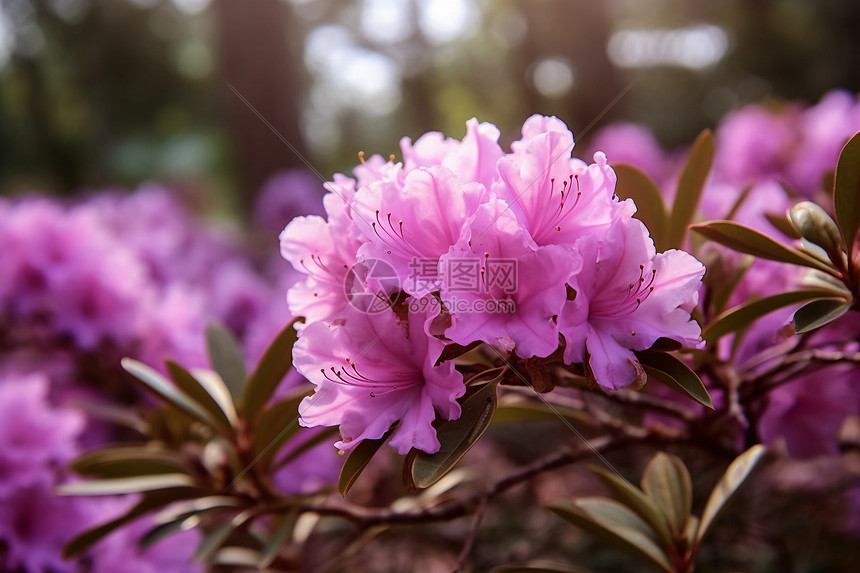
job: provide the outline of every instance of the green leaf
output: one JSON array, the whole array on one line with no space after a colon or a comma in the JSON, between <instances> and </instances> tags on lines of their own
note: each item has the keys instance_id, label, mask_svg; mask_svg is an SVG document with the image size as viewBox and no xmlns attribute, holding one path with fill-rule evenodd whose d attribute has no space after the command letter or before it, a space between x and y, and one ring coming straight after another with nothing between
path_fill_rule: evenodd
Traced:
<instances>
[{"instance_id":1,"label":"green leaf","mask_svg":"<svg viewBox=\"0 0 860 573\"><path fill-rule=\"evenodd\" d=\"M462 414L459 419L441 423L436 430L441 447L437 453L429 454L419 451L415 456L411 468L412 483L419 488L426 488L434 484L451 470L478 440L490 425L497 405L496 391L502 375L499 375L492 381L483 385L465 399L462 404Z\"/></svg>"},{"instance_id":2,"label":"green leaf","mask_svg":"<svg viewBox=\"0 0 860 573\"><path fill-rule=\"evenodd\" d=\"M654 501L639 489L623 478L603 468L591 466L590 471L596 475L602 483L616 494L624 504L635 512L654 530L666 546L671 546L674 542L667 520Z\"/></svg>"},{"instance_id":3,"label":"green leaf","mask_svg":"<svg viewBox=\"0 0 860 573\"><path fill-rule=\"evenodd\" d=\"M843 299L823 299L811 302L798 309L794 315L795 331L798 335L821 327L839 318L852 308L852 302L847 302Z\"/></svg>"},{"instance_id":4,"label":"green leaf","mask_svg":"<svg viewBox=\"0 0 860 573\"><path fill-rule=\"evenodd\" d=\"M755 259L750 256L744 256L738 268L728 282L714 289L713 302L715 312L720 313L724 311L732 296L748 270Z\"/></svg>"},{"instance_id":5,"label":"green leaf","mask_svg":"<svg viewBox=\"0 0 860 573\"><path fill-rule=\"evenodd\" d=\"M72 462L71 469L82 475L109 478L128 477L159 474L188 473L182 457L173 451L144 446L126 446L99 450L82 455Z\"/></svg>"},{"instance_id":6,"label":"green leaf","mask_svg":"<svg viewBox=\"0 0 860 573\"><path fill-rule=\"evenodd\" d=\"M667 248L682 248L686 235L688 226L692 221L699 203L700 198L712 166L715 150L714 138L709 130L704 130L697 138L692 147L686 164L681 174L676 195L669 220Z\"/></svg>"},{"instance_id":7,"label":"green leaf","mask_svg":"<svg viewBox=\"0 0 860 573\"><path fill-rule=\"evenodd\" d=\"M292 395L269 406L261 413L259 422L254 430L254 452L260 456L263 463L270 463L275 456L289 439L299 432L301 428L298 423L298 407L302 400L308 395L309 391L306 386L296 390Z\"/></svg>"},{"instance_id":8,"label":"green leaf","mask_svg":"<svg viewBox=\"0 0 860 573\"><path fill-rule=\"evenodd\" d=\"M666 233L668 217L668 212L661 194L653 180L644 172L635 166L624 163L611 165L617 176L616 195L621 199L632 198L637 208L636 218L640 219L647 227L659 253L667 248Z\"/></svg>"},{"instance_id":9,"label":"green leaf","mask_svg":"<svg viewBox=\"0 0 860 573\"><path fill-rule=\"evenodd\" d=\"M298 516L297 511L291 511L277 520L275 525L272 529L272 534L269 540L261 551L259 561L259 566L261 570L266 570L275 560L287 541L291 536L295 527Z\"/></svg>"},{"instance_id":10,"label":"green leaf","mask_svg":"<svg viewBox=\"0 0 860 573\"><path fill-rule=\"evenodd\" d=\"M194 488L194 481L189 475L182 473L175 473L100 480L93 480L62 485L57 488L57 493L61 495L85 495L96 496L125 494L181 487Z\"/></svg>"},{"instance_id":11,"label":"green leaf","mask_svg":"<svg viewBox=\"0 0 860 573\"><path fill-rule=\"evenodd\" d=\"M540 560L535 560L522 563L512 563L492 570L491 573L590 573L589 570L569 565Z\"/></svg>"},{"instance_id":12,"label":"green leaf","mask_svg":"<svg viewBox=\"0 0 860 573\"><path fill-rule=\"evenodd\" d=\"M233 432L232 428L237 424L237 415L229 392L220 380L213 381L209 378L205 381L196 377L175 362L168 360L166 364L170 376L176 386L203 407L219 425L222 434L230 436Z\"/></svg>"},{"instance_id":13,"label":"green leaf","mask_svg":"<svg viewBox=\"0 0 860 573\"><path fill-rule=\"evenodd\" d=\"M205 535L195 551L194 558L196 560L205 561L211 559L218 550L229 538L233 534L251 518L257 514L258 509L250 509L242 512L234 517L229 521L221 524Z\"/></svg>"},{"instance_id":14,"label":"green leaf","mask_svg":"<svg viewBox=\"0 0 860 573\"><path fill-rule=\"evenodd\" d=\"M730 333L741 331L763 316L783 307L817 299L831 299L840 293L833 290L825 289L805 289L778 294L757 300L724 312L714 319L704 330L702 336L708 343L714 343L722 337Z\"/></svg>"},{"instance_id":15,"label":"green leaf","mask_svg":"<svg viewBox=\"0 0 860 573\"><path fill-rule=\"evenodd\" d=\"M257 415L269 401L277 387L288 373L292 366L292 348L298 337L295 325L299 319L295 319L281 331L268 347L244 387L240 406L245 418L253 424Z\"/></svg>"},{"instance_id":16,"label":"green leaf","mask_svg":"<svg viewBox=\"0 0 860 573\"><path fill-rule=\"evenodd\" d=\"M734 460L713 490L708 500L703 513L696 537L697 544L701 543L711 529L728 502L733 496L742 483L746 480L758 463L765 452L765 448L761 445L755 445Z\"/></svg>"},{"instance_id":17,"label":"green leaf","mask_svg":"<svg viewBox=\"0 0 860 573\"><path fill-rule=\"evenodd\" d=\"M786 246L751 228L729 221L712 221L692 226L691 230L739 252L752 255L756 257L808 267L833 275L836 271L829 265L815 258L796 249Z\"/></svg>"},{"instance_id":18,"label":"green leaf","mask_svg":"<svg viewBox=\"0 0 860 573\"><path fill-rule=\"evenodd\" d=\"M631 554L644 561L651 562L669 573L673 571L669 559L650 526L622 504L609 499L588 497L575 499L567 502L558 502L550 505L549 509L564 519L594 536Z\"/></svg>"},{"instance_id":19,"label":"green leaf","mask_svg":"<svg viewBox=\"0 0 860 573\"><path fill-rule=\"evenodd\" d=\"M117 518L103 524L87 530L75 536L63 548L63 558L68 559L81 555L102 539L117 529L131 522L148 513L156 510L176 501L200 497L199 491L185 488L147 492L140 501L125 514Z\"/></svg>"},{"instance_id":20,"label":"green leaf","mask_svg":"<svg viewBox=\"0 0 860 573\"><path fill-rule=\"evenodd\" d=\"M166 378L153 369L138 361L128 358L123 358L121 362L122 367L134 377L148 391L154 394L169 405L214 428L219 429L218 422L200 405L179 389Z\"/></svg>"},{"instance_id":21,"label":"green leaf","mask_svg":"<svg viewBox=\"0 0 860 573\"><path fill-rule=\"evenodd\" d=\"M240 500L234 497L226 496L208 496L185 503L172 504L169 510L171 516L168 520L148 530L138 543L141 547L146 548L152 546L162 539L174 533L192 528L201 522L200 516L217 511L232 510L235 514L242 506Z\"/></svg>"},{"instance_id":22,"label":"green leaf","mask_svg":"<svg viewBox=\"0 0 860 573\"><path fill-rule=\"evenodd\" d=\"M848 251L848 260L853 262L853 256L857 234L860 229L860 133L856 133L846 144L841 151L837 166L833 196L834 207L837 221Z\"/></svg>"},{"instance_id":23,"label":"green leaf","mask_svg":"<svg viewBox=\"0 0 860 573\"><path fill-rule=\"evenodd\" d=\"M373 440L362 440L349 454L341 470L338 481L338 491L344 498L359 476L363 471L374 456L385 443L395 428L391 427L381 438Z\"/></svg>"},{"instance_id":24,"label":"green leaf","mask_svg":"<svg viewBox=\"0 0 860 573\"><path fill-rule=\"evenodd\" d=\"M670 354L649 350L634 352L637 358L647 374L656 380L679 393L690 398L707 407L713 409L713 403L707 390L698 375L683 362Z\"/></svg>"},{"instance_id":25,"label":"green leaf","mask_svg":"<svg viewBox=\"0 0 860 573\"><path fill-rule=\"evenodd\" d=\"M689 473L685 465L678 457L660 452L647 464L642 480L642 488L664 515L673 534L677 539L683 535L692 507L692 485Z\"/></svg>"},{"instance_id":26,"label":"green leaf","mask_svg":"<svg viewBox=\"0 0 860 573\"><path fill-rule=\"evenodd\" d=\"M769 213L765 213L764 216L775 228L783 234L792 239L797 240L801 239L801 235L791 222L786 213L779 214Z\"/></svg>"},{"instance_id":27,"label":"green leaf","mask_svg":"<svg viewBox=\"0 0 860 573\"><path fill-rule=\"evenodd\" d=\"M246 366L243 355L234 337L222 324L212 323L206 329L207 352L214 369L219 375L229 390L234 402L238 402L247 378Z\"/></svg>"},{"instance_id":28,"label":"green leaf","mask_svg":"<svg viewBox=\"0 0 860 573\"><path fill-rule=\"evenodd\" d=\"M305 434L310 434L309 438L290 451L281 459L277 463L277 468L284 467L308 451L320 444L330 440L339 430L335 427L326 427L313 430L303 429Z\"/></svg>"}]
</instances>

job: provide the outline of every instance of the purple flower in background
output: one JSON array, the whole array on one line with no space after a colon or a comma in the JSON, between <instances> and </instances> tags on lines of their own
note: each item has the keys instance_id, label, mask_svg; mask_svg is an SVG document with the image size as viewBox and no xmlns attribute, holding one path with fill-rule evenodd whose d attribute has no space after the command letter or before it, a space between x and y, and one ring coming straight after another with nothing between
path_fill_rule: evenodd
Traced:
<instances>
[{"instance_id":1,"label":"purple flower in background","mask_svg":"<svg viewBox=\"0 0 860 573\"><path fill-rule=\"evenodd\" d=\"M254 224L262 233L275 234L283 229L284 221L288 221L299 215L325 215L322 200L324 192L323 183L311 172L301 169L295 169L275 174L264 185L255 204L253 218Z\"/></svg>"},{"instance_id":2,"label":"purple flower in background","mask_svg":"<svg viewBox=\"0 0 860 573\"><path fill-rule=\"evenodd\" d=\"M48 402L49 384L47 377L38 373L17 376L6 374L0 379L0 422L3 426L0 436L0 497L12 495L16 488L38 484L47 486L53 483L57 471L78 453L76 440L84 427L84 416L76 411L54 407Z\"/></svg>"},{"instance_id":3,"label":"purple flower in background","mask_svg":"<svg viewBox=\"0 0 860 573\"><path fill-rule=\"evenodd\" d=\"M757 423L762 442L771 445L784 440L790 456L797 458L805 458L838 453L838 433L843 421L848 415L860 413L860 389L857 384L860 371L856 366L840 365L817 370L814 374L798 377L768 393L766 409Z\"/></svg>"},{"instance_id":4,"label":"purple flower in background","mask_svg":"<svg viewBox=\"0 0 860 573\"><path fill-rule=\"evenodd\" d=\"M437 452L440 446L432 424L438 411L445 419L454 419L460 416L460 406L456 401L465 391L461 374L455 370L451 361L435 366L445 344L425 333L426 314L410 313L407 323L401 323L393 313L363 314L350 309L333 323L315 322L305 327L294 349L294 366L317 387L315 393L302 402L300 408L301 424L307 427L340 425L342 439L335 445L342 450L350 450L362 440L380 438L394 422L400 421L389 442L399 453L404 454L414 447L429 453Z\"/></svg>"},{"instance_id":5,"label":"purple flower in background","mask_svg":"<svg viewBox=\"0 0 860 573\"><path fill-rule=\"evenodd\" d=\"M621 162L628 163L638 167L656 181L661 182L668 174L669 166L669 160L650 129L641 125L629 123L616 123L603 128L594 135L591 144L591 155L599 150L612 158L613 164Z\"/></svg>"},{"instance_id":6,"label":"purple flower in background","mask_svg":"<svg viewBox=\"0 0 860 573\"><path fill-rule=\"evenodd\" d=\"M817 190L821 187L823 176L834 169L842 147L856 133L860 130L860 104L852 94L844 91L835 91L827 94L814 106L804 110L797 121L799 136L794 160L787 167L787 178L797 191L806 197L813 198ZM824 190L829 193L829 189Z\"/></svg>"},{"instance_id":7,"label":"purple flower in background","mask_svg":"<svg viewBox=\"0 0 860 573\"><path fill-rule=\"evenodd\" d=\"M716 132L717 150L714 167L714 177L741 186L763 180L773 179L778 180L785 179L786 169L793 159L793 148L797 141L795 127L798 110L794 107L774 112L759 106L747 106L728 115L722 122Z\"/></svg>"},{"instance_id":8,"label":"purple flower in background","mask_svg":"<svg viewBox=\"0 0 860 573\"><path fill-rule=\"evenodd\" d=\"M62 573L79 571L77 563L63 561L61 548L77 532L94 524L94 518L85 498L62 497L55 495L52 490L53 485L33 484L18 489L11 495L0 496L0 539L5 547L5 562L13 571L19 568L32 573L47 571Z\"/></svg>"}]
</instances>

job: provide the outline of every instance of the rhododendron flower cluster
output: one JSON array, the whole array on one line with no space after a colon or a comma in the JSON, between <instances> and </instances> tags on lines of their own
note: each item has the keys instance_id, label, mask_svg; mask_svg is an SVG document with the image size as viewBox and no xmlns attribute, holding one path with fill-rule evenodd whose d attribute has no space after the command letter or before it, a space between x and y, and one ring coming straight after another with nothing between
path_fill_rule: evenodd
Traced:
<instances>
[{"instance_id":1,"label":"rhododendron flower cluster","mask_svg":"<svg viewBox=\"0 0 860 573\"><path fill-rule=\"evenodd\" d=\"M648 349L661 337L694 347L700 343L700 328L689 316L696 302L705 267L691 255L677 249L658 254L646 228L635 216L636 205L615 195L616 178L603 153L596 153L591 164L572 158L573 136L560 119L535 115L524 123L521 137L507 153L499 145L499 129L471 119L462 142L431 132L414 141L401 140L402 161L373 156L354 169L355 179L340 175L326 185L326 218L311 216L295 218L281 234L281 253L306 277L287 294L292 314L307 317L294 352L295 367L318 387L299 408L303 425L341 426L340 448L347 451L363 439L381 438L396 421L390 444L403 454L415 447L431 454L440 448L432 422L439 416L451 420L461 415L457 399L465 393L464 380L451 361L439 361L446 344L487 343L503 359L546 358L558 351L567 364L580 364L589 379L607 390L643 385L646 377L633 352ZM362 293L382 304L367 305Z\"/></svg>"}]
</instances>

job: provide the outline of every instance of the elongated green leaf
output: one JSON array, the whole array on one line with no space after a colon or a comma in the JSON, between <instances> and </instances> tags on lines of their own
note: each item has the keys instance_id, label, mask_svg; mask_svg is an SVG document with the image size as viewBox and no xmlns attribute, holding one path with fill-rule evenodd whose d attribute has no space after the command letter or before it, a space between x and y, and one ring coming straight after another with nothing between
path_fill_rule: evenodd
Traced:
<instances>
[{"instance_id":1,"label":"elongated green leaf","mask_svg":"<svg viewBox=\"0 0 860 573\"><path fill-rule=\"evenodd\" d=\"M838 161L835 179L833 201L838 224L848 250L848 260L852 262L858 230L860 230L860 133L853 136L843 148Z\"/></svg>"},{"instance_id":2,"label":"elongated green leaf","mask_svg":"<svg viewBox=\"0 0 860 573\"><path fill-rule=\"evenodd\" d=\"M713 409L713 403L707 390L698 375L683 362L670 354L649 350L634 352L637 358L647 374L656 380L679 393L695 400L706 407Z\"/></svg>"},{"instance_id":3,"label":"elongated green leaf","mask_svg":"<svg viewBox=\"0 0 860 573\"><path fill-rule=\"evenodd\" d=\"M230 537L251 518L256 515L257 509L250 509L240 513L227 522L220 525L205 535L196 549L194 556L196 560L204 561L209 560Z\"/></svg>"},{"instance_id":4,"label":"elongated green leaf","mask_svg":"<svg viewBox=\"0 0 860 573\"><path fill-rule=\"evenodd\" d=\"M834 290L820 289L804 289L782 293L754 301L739 307L732 308L720 315L704 329L702 336L709 343L714 343L722 337L729 333L741 331L763 316L783 307L817 299L831 299L840 294Z\"/></svg>"},{"instance_id":5,"label":"elongated green leaf","mask_svg":"<svg viewBox=\"0 0 860 573\"><path fill-rule=\"evenodd\" d=\"M218 430L218 424L206 410L158 372L142 363L129 358L123 358L121 362L122 367L134 377L145 389L154 394L170 405L188 414L193 418Z\"/></svg>"},{"instance_id":6,"label":"elongated green leaf","mask_svg":"<svg viewBox=\"0 0 860 573\"><path fill-rule=\"evenodd\" d=\"M246 419L252 424L257 415L269 401L277 387L292 367L292 348L297 339L298 335L295 329L296 319L286 326L271 343L263 355L244 387L240 407Z\"/></svg>"},{"instance_id":7,"label":"elongated green leaf","mask_svg":"<svg viewBox=\"0 0 860 573\"><path fill-rule=\"evenodd\" d=\"M704 130L697 138L692 147L686 164L681 174L675 199L669 219L667 248L683 248L688 226L692 221L698 207L700 198L712 166L715 150L714 138L709 130Z\"/></svg>"},{"instance_id":8,"label":"elongated green leaf","mask_svg":"<svg viewBox=\"0 0 860 573\"><path fill-rule=\"evenodd\" d=\"M229 390L234 402L239 402L247 377L247 373L243 355L234 337L224 326L217 323L211 323L206 330L207 351L211 362L215 370L219 375Z\"/></svg>"},{"instance_id":9,"label":"elongated green leaf","mask_svg":"<svg viewBox=\"0 0 860 573\"><path fill-rule=\"evenodd\" d=\"M723 476L714 488L708 500L699 525L696 537L697 543L701 543L713 526L716 520L729 501L756 466L765 452L765 448L761 445L755 445L742 454L732 462Z\"/></svg>"},{"instance_id":10,"label":"elongated green leaf","mask_svg":"<svg viewBox=\"0 0 860 573\"><path fill-rule=\"evenodd\" d=\"M267 569L277 557L287 541L291 537L295 527L298 516L297 511L291 511L277 520L275 525L272 529L272 533L271 537L261 551L259 561L259 566L261 570Z\"/></svg>"},{"instance_id":11,"label":"elongated green leaf","mask_svg":"<svg viewBox=\"0 0 860 573\"><path fill-rule=\"evenodd\" d=\"M714 310L718 313L722 313L726 308L731 297L734 293L740 283L754 260L754 257L748 256L744 256L737 270L728 282L716 288L713 297Z\"/></svg>"},{"instance_id":12,"label":"elongated green leaf","mask_svg":"<svg viewBox=\"0 0 860 573\"><path fill-rule=\"evenodd\" d=\"M187 469L181 456L172 451L145 446L126 446L124 447L108 448L85 454L79 457L71 464L71 468L81 475L94 476L106 478L128 477L146 475L180 473L187 473Z\"/></svg>"},{"instance_id":13,"label":"elongated green leaf","mask_svg":"<svg viewBox=\"0 0 860 573\"><path fill-rule=\"evenodd\" d=\"M852 306L852 302L847 302L843 299L824 299L811 302L798 309L794 314L795 332L799 334L807 332L821 327L837 319L846 313Z\"/></svg>"},{"instance_id":14,"label":"elongated green leaf","mask_svg":"<svg viewBox=\"0 0 860 573\"><path fill-rule=\"evenodd\" d=\"M183 487L194 487L194 481L188 474L175 473L173 474L165 474L129 477L103 480L94 480L63 485L57 488L57 492L61 495L90 495L94 496L123 494Z\"/></svg>"},{"instance_id":15,"label":"elongated green leaf","mask_svg":"<svg viewBox=\"0 0 860 573\"><path fill-rule=\"evenodd\" d=\"M155 491L145 493L142 499L124 515L78 534L65 545L63 551L63 558L68 559L81 555L102 539L117 529L133 521L146 514L159 509L175 501L199 497L199 491L187 488L178 488L176 489Z\"/></svg>"},{"instance_id":16,"label":"elongated green leaf","mask_svg":"<svg viewBox=\"0 0 860 573\"><path fill-rule=\"evenodd\" d=\"M620 199L632 198L637 207L636 217L646 225L659 253L667 249L666 233L668 217L668 212L661 194L653 180L645 173L635 166L624 163L612 164L612 166L617 175L616 194Z\"/></svg>"},{"instance_id":17,"label":"elongated green leaf","mask_svg":"<svg viewBox=\"0 0 860 573\"><path fill-rule=\"evenodd\" d=\"M284 467L318 445L329 441L339 430L335 427L327 427L311 430L304 430L304 434L309 436L306 440L302 441L298 446L291 450L282 458L276 463L276 468Z\"/></svg>"},{"instance_id":18,"label":"elongated green leaf","mask_svg":"<svg viewBox=\"0 0 860 573\"><path fill-rule=\"evenodd\" d=\"M262 455L261 461L269 464L285 443L301 429L298 422L298 408L300 403L308 393L308 387L303 387L292 395L269 406L263 411L254 432L254 452Z\"/></svg>"},{"instance_id":19,"label":"elongated green leaf","mask_svg":"<svg viewBox=\"0 0 860 573\"><path fill-rule=\"evenodd\" d=\"M161 523L147 532L139 541L140 546L146 548L175 532L195 527L201 522L201 516L214 512L221 512L228 510L235 515L246 505L240 498L229 496L216 495L203 497L197 499L174 503L154 518Z\"/></svg>"},{"instance_id":20,"label":"elongated green leaf","mask_svg":"<svg viewBox=\"0 0 860 573\"><path fill-rule=\"evenodd\" d=\"M801 234L794 227L791 221L785 213L779 214L769 213L765 213L764 216L775 228L788 237L795 240L801 239Z\"/></svg>"},{"instance_id":21,"label":"elongated green leaf","mask_svg":"<svg viewBox=\"0 0 860 573\"><path fill-rule=\"evenodd\" d=\"M830 274L836 273L833 268L821 261L796 249L786 246L755 230L731 221L712 221L692 226L691 230L739 252L752 255L756 257L808 267Z\"/></svg>"},{"instance_id":22,"label":"elongated green leaf","mask_svg":"<svg viewBox=\"0 0 860 573\"><path fill-rule=\"evenodd\" d=\"M392 433L394 428L392 428L380 438L375 440L364 440L355 447L349 454L345 461L340 473L338 483L338 490L342 497L346 495L373 457L385 443Z\"/></svg>"},{"instance_id":23,"label":"elongated green leaf","mask_svg":"<svg viewBox=\"0 0 860 573\"><path fill-rule=\"evenodd\" d=\"M614 492L626 506L633 510L640 517L655 531L665 546L671 546L674 541L667 519L652 499L647 496L644 492L616 474L603 468L591 466L590 471L596 475L602 483Z\"/></svg>"},{"instance_id":24,"label":"elongated green leaf","mask_svg":"<svg viewBox=\"0 0 860 573\"><path fill-rule=\"evenodd\" d=\"M437 427L437 434L441 447L436 454L428 454L420 451L416 454L411 467L412 482L419 488L425 488L431 486L449 472L471 448L489 427L496 409L497 401L496 392L501 376L484 385L462 402L462 414L459 419L442 423Z\"/></svg>"},{"instance_id":25,"label":"elongated green leaf","mask_svg":"<svg viewBox=\"0 0 860 573\"><path fill-rule=\"evenodd\" d=\"M168 360L166 364L170 376L176 386L208 411L211 416L222 428L222 433L231 434L233 428L237 422L236 412L229 394L223 384L219 386L213 383L205 384L196 378L184 368L176 363Z\"/></svg>"},{"instance_id":26,"label":"elongated green leaf","mask_svg":"<svg viewBox=\"0 0 860 573\"><path fill-rule=\"evenodd\" d=\"M692 507L692 485L689 473L683 462L675 456L660 452L650 461L645 470L642 480L642 489L650 498L663 514L674 536L679 538L683 535Z\"/></svg>"},{"instance_id":27,"label":"elongated green leaf","mask_svg":"<svg viewBox=\"0 0 860 573\"><path fill-rule=\"evenodd\" d=\"M492 570L491 573L590 573L589 570L569 565L540 560L535 560L522 563L513 563Z\"/></svg>"},{"instance_id":28,"label":"elongated green leaf","mask_svg":"<svg viewBox=\"0 0 860 573\"><path fill-rule=\"evenodd\" d=\"M673 570L666 552L660 545L655 533L650 526L622 504L606 498L579 498L571 501L554 503L548 507L551 511L590 534L627 552L644 561L652 563L664 570L671 573Z\"/></svg>"}]
</instances>

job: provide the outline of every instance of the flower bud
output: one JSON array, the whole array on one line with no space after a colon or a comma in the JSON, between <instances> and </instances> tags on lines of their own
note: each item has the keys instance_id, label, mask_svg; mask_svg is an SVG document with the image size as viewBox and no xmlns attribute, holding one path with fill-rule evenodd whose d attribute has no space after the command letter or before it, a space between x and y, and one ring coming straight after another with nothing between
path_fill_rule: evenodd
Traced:
<instances>
[{"instance_id":1,"label":"flower bud","mask_svg":"<svg viewBox=\"0 0 860 573\"><path fill-rule=\"evenodd\" d=\"M789 210L789 216L793 225L803 238L821 247L826 251L832 260L836 257L841 257L842 243L841 235L835 222L820 206L812 202L804 201L796 205Z\"/></svg>"}]
</instances>

